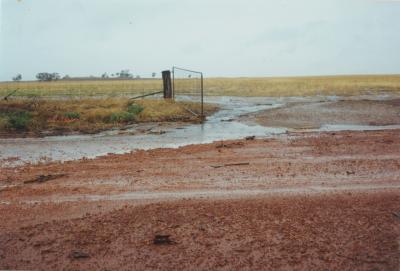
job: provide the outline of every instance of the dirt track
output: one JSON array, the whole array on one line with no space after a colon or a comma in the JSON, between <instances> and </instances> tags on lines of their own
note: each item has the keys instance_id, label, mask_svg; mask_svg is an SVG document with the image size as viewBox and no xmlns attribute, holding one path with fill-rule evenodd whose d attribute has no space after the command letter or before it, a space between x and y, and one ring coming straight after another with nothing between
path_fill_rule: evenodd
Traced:
<instances>
[{"instance_id":1,"label":"dirt track","mask_svg":"<svg viewBox=\"0 0 400 271\"><path fill-rule=\"evenodd\" d=\"M289 134L266 140L218 142L213 144L189 146L177 149L161 149L122 155L111 155L91 160L22 167L14 169L0 169L0 217L0 269L82 270L183 269L273 269L386 270L398 270L400 265L400 130L384 131L325 133L317 134ZM167 245L153 245L153 239L156 234L169 235L174 243ZM64 176L42 183L24 183L49 174Z\"/></svg>"}]
</instances>

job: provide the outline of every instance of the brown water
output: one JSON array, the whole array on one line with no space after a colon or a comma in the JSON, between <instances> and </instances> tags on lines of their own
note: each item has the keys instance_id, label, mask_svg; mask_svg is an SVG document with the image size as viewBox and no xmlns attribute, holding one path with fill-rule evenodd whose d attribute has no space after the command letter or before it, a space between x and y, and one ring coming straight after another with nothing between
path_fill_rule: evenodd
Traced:
<instances>
[{"instance_id":1,"label":"brown water","mask_svg":"<svg viewBox=\"0 0 400 271\"><path fill-rule=\"evenodd\" d=\"M215 141L240 139L249 136L264 138L289 132L286 127L266 127L259 125L239 122L238 117L247 114L269 109L281 107L291 102L315 102L323 100L335 100L339 97L288 97L284 98L258 97L206 97L205 102L219 104L221 110L209 117L205 123L189 125L179 127L173 126L168 126L163 129L164 134L145 134L133 135L128 133L143 129L143 125L149 128L149 124L138 125L126 131L123 135L117 130L104 132L94 135L80 135L58 136L39 138L18 138L0 139L0 167L7 167L20 165L26 163L35 163L53 161L65 161L86 158L93 158L111 153L119 154L139 150L145 150L159 148L177 148L185 145L210 143ZM380 126L368 126L356 125L324 125L319 129L309 131L371 130L392 129L399 129L400 125ZM156 131L161 128L155 124L148 129ZM385 99L388 97L375 96L371 99ZM180 100L190 100L190 97L180 97Z\"/></svg>"}]
</instances>

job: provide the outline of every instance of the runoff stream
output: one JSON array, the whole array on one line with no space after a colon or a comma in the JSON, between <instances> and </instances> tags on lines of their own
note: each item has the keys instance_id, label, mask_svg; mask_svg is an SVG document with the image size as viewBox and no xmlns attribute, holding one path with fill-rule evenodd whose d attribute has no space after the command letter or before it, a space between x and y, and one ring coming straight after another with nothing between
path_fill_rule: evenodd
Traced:
<instances>
[{"instance_id":1,"label":"runoff stream","mask_svg":"<svg viewBox=\"0 0 400 271\"><path fill-rule=\"evenodd\" d=\"M175 125L151 124L139 124L125 130L112 130L93 135L77 135L55 136L40 138L10 138L0 139L0 167L11 167L29 163L35 164L41 162L78 160L84 158L94 158L112 153L117 154L127 153L137 150L146 150L160 148L176 148L187 145L211 143L215 141L241 139L251 135L261 139L287 133L289 129L284 127L266 127L253 123L239 121L240 116L270 109L282 107L288 103L297 102L317 102L321 100L335 100L337 97L288 97L282 98L260 97L223 97L206 97L204 102L219 104L220 110L207 118L203 124ZM399 124L388 127L351 125L325 125L315 131L367 130L389 129L400 128ZM134 133L145 128L148 133ZM179 97L180 100L190 100L190 97Z\"/></svg>"}]
</instances>

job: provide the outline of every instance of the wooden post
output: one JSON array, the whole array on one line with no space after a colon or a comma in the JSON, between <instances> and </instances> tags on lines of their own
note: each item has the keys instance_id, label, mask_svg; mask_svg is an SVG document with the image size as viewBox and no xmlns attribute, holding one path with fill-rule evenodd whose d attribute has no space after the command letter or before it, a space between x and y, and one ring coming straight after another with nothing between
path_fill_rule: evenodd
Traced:
<instances>
[{"instance_id":1,"label":"wooden post","mask_svg":"<svg viewBox=\"0 0 400 271\"><path fill-rule=\"evenodd\" d=\"M203 122L205 120L204 109L204 92L203 87L204 89L203 82L203 73L201 73L201 121Z\"/></svg>"},{"instance_id":2,"label":"wooden post","mask_svg":"<svg viewBox=\"0 0 400 271\"><path fill-rule=\"evenodd\" d=\"M171 99L172 97L172 86L171 77L171 73L168 69L167 71L162 71L163 84L164 98L165 99Z\"/></svg>"}]
</instances>

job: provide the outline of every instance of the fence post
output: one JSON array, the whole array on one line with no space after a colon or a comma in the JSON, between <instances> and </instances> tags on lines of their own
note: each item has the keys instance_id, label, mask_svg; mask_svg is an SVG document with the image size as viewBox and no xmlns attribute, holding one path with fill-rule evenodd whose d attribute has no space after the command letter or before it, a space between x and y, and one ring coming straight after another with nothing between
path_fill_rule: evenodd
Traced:
<instances>
[{"instance_id":1,"label":"fence post","mask_svg":"<svg viewBox=\"0 0 400 271\"><path fill-rule=\"evenodd\" d=\"M172 89L171 76L171 72L168 70L164 71L162 71L163 85L164 99L171 99L172 97Z\"/></svg>"},{"instance_id":2,"label":"fence post","mask_svg":"<svg viewBox=\"0 0 400 271\"><path fill-rule=\"evenodd\" d=\"M203 77L203 73L201 73L201 121L203 122L205 120L204 109L204 92Z\"/></svg>"}]
</instances>

